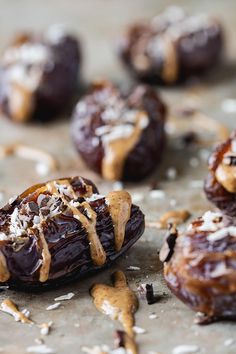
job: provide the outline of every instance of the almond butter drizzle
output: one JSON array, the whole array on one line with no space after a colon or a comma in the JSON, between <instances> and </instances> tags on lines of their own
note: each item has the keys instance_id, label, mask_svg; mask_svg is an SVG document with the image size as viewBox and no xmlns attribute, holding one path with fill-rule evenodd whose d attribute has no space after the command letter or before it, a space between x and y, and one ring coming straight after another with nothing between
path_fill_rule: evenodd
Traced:
<instances>
[{"instance_id":1,"label":"almond butter drizzle","mask_svg":"<svg viewBox=\"0 0 236 354\"><path fill-rule=\"evenodd\" d=\"M33 93L29 90L19 84L15 83L12 83L11 88L11 93L9 96L9 110L12 117L14 121L21 123L29 120L33 111L34 105L33 97Z\"/></svg>"},{"instance_id":2,"label":"almond butter drizzle","mask_svg":"<svg viewBox=\"0 0 236 354\"><path fill-rule=\"evenodd\" d=\"M4 255L0 250L0 282L5 282L10 279L10 275L7 265L6 260Z\"/></svg>"},{"instance_id":3,"label":"almond butter drizzle","mask_svg":"<svg viewBox=\"0 0 236 354\"><path fill-rule=\"evenodd\" d=\"M21 143L12 143L14 144L0 145L0 160L5 158L9 156L15 156L26 159L35 161L47 165L51 171L54 171L58 169L58 163L54 157L48 153L40 149L35 148Z\"/></svg>"},{"instance_id":4,"label":"almond butter drizzle","mask_svg":"<svg viewBox=\"0 0 236 354\"><path fill-rule=\"evenodd\" d=\"M123 272L118 271L113 274L114 283L114 287L103 284L98 284L94 285L91 291L91 294L94 300L94 303L97 309L103 313L110 316L113 320L119 320L122 324L127 334L133 339L135 335L133 330L134 322L134 314L138 308L138 302L137 298L135 294L129 287L127 283L126 278ZM133 350L132 353L134 354L137 352Z\"/></svg>"},{"instance_id":5,"label":"almond butter drizzle","mask_svg":"<svg viewBox=\"0 0 236 354\"><path fill-rule=\"evenodd\" d=\"M59 180L59 181L55 181L47 183L47 187L49 191L55 195L57 195L62 199L64 204L71 210L74 218L80 221L82 225L85 229L87 233L89 242L91 258L96 265L101 266L106 262L106 254L101 243L96 231L96 220L97 214L86 201L80 204L80 205L85 208L88 214L89 219L81 212L77 208L70 204L60 192L59 193L54 183L66 185L73 189L67 180ZM76 194L74 192L74 198L77 198ZM86 194L90 193L89 189Z\"/></svg>"},{"instance_id":6,"label":"almond butter drizzle","mask_svg":"<svg viewBox=\"0 0 236 354\"><path fill-rule=\"evenodd\" d=\"M2 302L0 306L0 310L13 316L16 321L20 321L20 322L29 324L33 324L33 322L26 317L21 311L19 311L16 305L11 299L7 298Z\"/></svg>"},{"instance_id":7,"label":"almond butter drizzle","mask_svg":"<svg viewBox=\"0 0 236 354\"><path fill-rule=\"evenodd\" d=\"M106 199L108 206L109 211L113 222L115 238L115 245L116 251L120 250L123 244L125 236L125 231L126 225L130 217L131 212L131 208L132 202L131 197L129 193L125 191L114 191L109 193L106 197Z\"/></svg>"},{"instance_id":8,"label":"almond butter drizzle","mask_svg":"<svg viewBox=\"0 0 236 354\"><path fill-rule=\"evenodd\" d=\"M236 191L236 168L235 166L227 165L223 163L221 163L217 168L215 174L215 176L217 180L227 191L231 193L235 193Z\"/></svg>"},{"instance_id":9,"label":"almond butter drizzle","mask_svg":"<svg viewBox=\"0 0 236 354\"><path fill-rule=\"evenodd\" d=\"M138 142L140 138L143 129L141 123L143 116L147 114L141 110L136 116L136 121L134 125L132 134L127 137L112 140L108 142L104 142L104 156L102 162L102 174L105 179L113 181L116 180L120 180L122 177L125 161L129 153L135 146Z\"/></svg>"},{"instance_id":10,"label":"almond butter drizzle","mask_svg":"<svg viewBox=\"0 0 236 354\"><path fill-rule=\"evenodd\" d=\"M187 210L174 210L172 211L168 211L161 216L158 221L152 221L146 222L146 226L152 228L163 229L167 229L169 223L173 223L174 225L178 225L186 221L191 215Z\"/></svg>"},{"instance_id":11,"label":"almond butter drizzle","mask_svg":"<svg viewBox=\"0 0 236 354\"><path fill-rule=\"evenodd\" d=\"M166 83L171 83L175 82L178 77L179 66L177 52L174 41L169 35L165 34L164 34L162 38L164 45L164 50L163 67L161 76L162 76L163 81L168 82Z\"/></svg>"},{"instance_id":12,"label":"almond butter drizzle","mask_svg":"<svg viewBox=\"0 0 236 354\"><path fill-rule=\"evenodd\" d=\"M51 260L51 255L48 246L47 242L42 231L40 229L39 231L39 235L42 246L42 264L40 268L40 274L39 278L40 282L44 282L48 280L50 270Z\"/></svg>"}]
</instances>

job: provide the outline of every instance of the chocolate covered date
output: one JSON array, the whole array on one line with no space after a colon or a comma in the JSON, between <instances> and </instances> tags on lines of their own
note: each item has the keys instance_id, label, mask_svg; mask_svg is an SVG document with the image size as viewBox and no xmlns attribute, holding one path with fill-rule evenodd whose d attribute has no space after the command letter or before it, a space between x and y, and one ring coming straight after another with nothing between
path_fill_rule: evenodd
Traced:
<instances>
[{"instance_id":1,"label":"chocolate covered date","mask_svg":"<svg viewBox=\"0 0 236 354\"><path fill-rule=\"evenodd\" d=\"M34 185L0 210L0 285L8 285L12 287L26 289L41 289L48 286L57 285L99 270L109 265L135 243L142 234L144 229L144 215L137 206L133 205L129 193L125 191L110 192L105 196L98 194L98 190L92 182L81 177L76 177L50 181L44 184Z\"/></svg>"},{"instance_id":2,"label":"chocolate covered date","mask_svg":"<svg viewBox=\"0 0 236 354\"><path fill-rule=\"evenodd\" d=\"M197 219L191 223L187 230L181 233L174 232L170 232L160 253L160 257L164 264L164 276L168 286L175 295L187 305L195 311L204 314L205 320L209 321L223 318L236 319L236 221L232 217L224 215L220 212L214 212L208 211L202 217Z\"/></svg>"},{"instance_id":3,"label":"chocolate covered date","mask_svg":"<svg viewBox=\"0 0 236 354\"><path fill-rule=\"evenodd\" d=\"M128 27L126 32L120 41L119 48L119 53L123 62L131 73L140 79L156 83L172 84L197 74L201 74L216 64L221 55L223 40L222 29L218 20L205 14L188 16L181 8L172 6L148 22L138 22L133 24Z\"/></svg>"},{"instance_id":4,"label":"chocolate covered date","mask_svg":"<svg viewBox=\"0 0 236 354\"><path fill-rule=\"evenodd\" d=\"M72 125L72 137L76 147L81 156L88 166L108 180L139 180L145 177L155 169L162 156L165 139L164 127L166 110L164 105L155 91L149 86L140 85L127 95L123 95L112 83L105 81L95 83L91 92L79 101L74 111Z\"/></svg>"},{"instance_id":5,"label":"chocolate covered date","mask_svg":"<svg viewBox=\"0 0 236 354\"><path fill-rule=\"evenodd\" d=\"M42 120L48 119L65 108L75 91L77 84L77 78L81 57L79 45L78 41L72 36L65 33L59 26L52 26L47 32L39 36L32 34L19 34L14 41L3 53L0 60L0 106L3 113L13 121L22 123L30 120L34 118L38 118Z\"/></svg>"},{"instance_id":6,"label":"chocolate covered date","mask_svg":"<svg viewBox=\"0 0 236 354\"><path fill-rule=\"evenodd\" d=\"M223 212L227 214L227 215L236 216L236 133L234 132L228 140L223 143L218 145L215 150L212 154L209 159L209 163L208 167L209 171L207 178L206 178L204 187L207 198Z\"/></svg>"}]
</instances>

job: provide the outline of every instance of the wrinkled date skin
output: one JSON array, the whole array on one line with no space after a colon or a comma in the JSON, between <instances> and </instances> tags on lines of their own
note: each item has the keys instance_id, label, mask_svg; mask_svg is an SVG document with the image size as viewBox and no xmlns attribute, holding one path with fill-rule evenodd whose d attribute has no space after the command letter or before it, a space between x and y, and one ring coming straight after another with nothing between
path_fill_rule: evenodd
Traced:
<instances>
[{"instance_id":1,"label":"wrinkled date skin","mask_svg":"<svg viewBox=\"0 0 236 354\"><path fill-rule=\"evenodd\" d=\"M149 86L141 85L137 86L127 95L122 95L120 91L110 82L102 82L92 87L91 93L81 99L74 110L71 130L74 143L77 150L87 165L93 170L108 180L124 180L137 181L142 179L153 172L161 159L165 142L165 133L164 128L166 112L165 106L155 91ZM146 120L145 124L141 128L138 136L131 147L125 151L124 149L128 146L134 137L133 133L125 139L125 129L129 128L135 132L135 123L127 121L136 114L142 114ZM113 171L109 174L104 173L102 166L105 159L109 160L109 156L111 157L110 161L115 160L114 165L109 169ZM117 144L110 155L106 148L109 142ZM103 136L96 133L102 129L105 131ZM119 169L121 164L120 173L116 173ZM105 134L106 128L109 134ZM115 132L119 133L114 137ZM123 156L120 156L122 150Z\"/></svg>"},{"instance_id":2,"label":"wrinkled date skin","mask_svg":"<svg viewBox=\"0 0 236 354\"><path fill-rule=\"evenodd\" d=\"M211 212L206 212L203 217L195 220L186 231L178 235L174 246L172 255L164 264L164 276L169 288L176 296L193 310L201 313L205 315L205 319L208 323L212 321L225 318L230 319L236 319L236 230L236 224L234 219L219 212L215 213ZM166 249L167 245L162 246Z\"/></svg>"},{"instance_id":3,"label":"wrinkled date skin","mask_svg":"<svg viewBox=\"0 0 236 354\"><path fill-rule=\"evenodd\" d=\"M19 34L15 40L5 51L2 56L0 64L0 104L2 112L12 120L19 123L23 123L33 119L37 119L43 121L52 118L63 110L69 103L75 93L77 88L81 62L81 51L79 42L71 35L59 32L58 34L50 35L50 30L40 36L29 34Z\"/></svg>"},{"instance_id":4,"label":"wrinkled date skin","mask_svg":"<svg viewBox=\"0 0 236 354\"><path fill-rule=\"evenodd\" d=\"M234 140L236 136L235 131L230 138L223 143L218 145L215 150L212 154L209 159L208 166L208 170L209 172L205 181L204 188L207 198L211 202L224 213L231 216L236 216L236 192L230 192L218 181L216 177L216 173L217 169L223 161L225 156L231 155L232 151L231 147ZM231 168L233 169L234 167L232 164ZM236 176L235 179L236 182Z\"/></svg>"},{"instance_id":5,"label":"wrinkled date skin","mask_svg":"<svg viewBox=\"0 0 236 354\"><path fill-rule=\"evenodd\" d=\"M201 75L214 66L219 60L222 52L223 42L223 32L221 26L217 20L206 15L187 16L182 9L178 8L174 10L168 9L148 22L138 22L130 25L123 36L120 40L118 46L118 53L123 63L133 76L141 80L152 83L169 84L167 85L178 83L183 81L190 77Z\"/></svg>"},{"instance_id":6,"label":"wrinkled date skin","mask_svg":"<svg viewBox=\"0 0 236 354\"><path fill-rule=\"evenodd\" d=\"M130 213L124 225L124 231L123 240L118 250L115 245L115 222L112 218L107 197L100 196L94 184L90 181L81 177L75 177L52 181L31 187L15 199L12 203L7 205L0 210L0 276L2 281L0 285L8 285L12 288L27 290L42 290L46 288L54 287L98 271L110 265L136 242L144 231L144 216L138 207L130 203ZM94 227L95 236L89 240L89 232L92 236L91 227L94 216L96 217ZM121 192L121 195L129 196L127 192ZM98 252L92 253L92 246ZM121 210L118 215L123 215ZM119 197L119 193L114 195Z\"/></svg>"}]
</instances>

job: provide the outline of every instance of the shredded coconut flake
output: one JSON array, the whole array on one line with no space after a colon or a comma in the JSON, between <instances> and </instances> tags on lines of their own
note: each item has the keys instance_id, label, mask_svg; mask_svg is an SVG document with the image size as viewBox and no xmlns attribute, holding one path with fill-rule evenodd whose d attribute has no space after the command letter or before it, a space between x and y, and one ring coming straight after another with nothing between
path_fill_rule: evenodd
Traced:
<instances>
[{"instance_id":1,"label":"shredded coconut flake","mask_svg":"<svg viewBox=\"0 0 236 354\"><path fill-rule=\"evenodd\" d=\"M233 114L231 113L236 113L236 99L230 98L226 98L228 99L223 100L221 106L222 111L224 111L226 113Z\"/></svg>"},{"instance_id":2,"label":"shredded coconut flake","mask_svg":"<svg viewBox=\"0 0 236 354\"><path fill-rule=\"evenodd\" d=\"M196 353L200 351L200 348L196 345L180 345L176 347L172 350L172 354L189 354Z\"/></svg>"},{"instance_id":3,"label":"shredded coconut flake","mask_svg":"<svg viewBox=\"0 0 236 354\"><path fill-rule=\"evenodd\" d=\"M215 242L219 240L223 239L228 236L236 237L236 227L234 226L231 226L223 228L207 236L208 241L213 242Z\"/></svg>"},{"instance_id":4,"label":"shredded coconut flake","mask_svg":"<svg viewBox=\"0 0 236 354\"><path fill-rule=\"evenodd\" d=\"M202 225L198 227L198 230L201 231L217 231L219 228L223 226L222 221L222 214L216 212L208 211L202 216Z\"/></svg>"},{"instance_id":5,"label":"shredded coconut flake","mask_svg":"<svg viewBox=\"0 0 236 354\"><path fill-rule=\"evenodd\" d=\"M58 302L68 300L72 299L75 295L75 294L71 292L65 295L60 296L54 299L54 301L60 301Z\"/></svg>"},{"instance_id":6,"label":"shredded coconut flake","mask_svg":"<svg viewBox=\"0 0 236 354\"><path fill-rule=\"evenodd\" d=\"M43 344L41 345L34 346L28 347L26 349L27 353L32 353L43 354L47 354L56 353L55 349L53 349Z\"/></svg>"},{"instance_id":7,"label":"shredded coconut flake","mask_svg":"<svg viewBox=\"0 0 236 354\"><path fill-rule=\"evenodd\" d=\"M136 266L131 266L133 265L129 266L125 269L131 271L136 271L140 270L140 267Z\"/></svg>"},{"instance_id":8,"label":"shredded coconut flake","mask_svg":"<svg viewBox=\"0 0 236 354\"><path fill-rule=\"evenodd\" d=\"M54 310L60 307L61 305L60 301L59 303L58 301L57 303L50 305L46 308L47 311Z\"/></svg>"},{"instance_id":9,"label":"shredded coconut flake","mask_svg":"<svg viewBox=\"0 0 236 354\"><path fill-rule=\"evenodd\" d=\"M166 194L165 193L163 190L151 190L149 193L150 198L155 199L165 199Z\"/></svg>"},{"instance_id":10,"label":"shredded coconut flake","mask_svg":"<svg viewBox=\"0 0 236 354\"><path fill-rule=\"evenodd\" d=\"M142 328L137 326L133 326L133 331L137 334L142 334L146 333L146 330Z\"/></svg>"}]
</instances>

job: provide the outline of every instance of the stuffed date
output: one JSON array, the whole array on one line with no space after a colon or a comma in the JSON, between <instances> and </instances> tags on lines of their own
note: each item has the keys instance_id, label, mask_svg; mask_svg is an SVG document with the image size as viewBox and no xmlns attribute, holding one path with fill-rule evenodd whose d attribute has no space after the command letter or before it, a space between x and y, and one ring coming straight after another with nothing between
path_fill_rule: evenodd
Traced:
<instances>
[{"instance_id":1,"label":"stuffed date","mask_svg":"<svg viewBox=\"0 0 236 354\"><path fill-rule=\"evenodd\" d=\"M127 68L131 73L139 79L155 83L173 84L192 76L203 73L215 65L221 56L223 43L223 34L222 28L218 20L213 17L203 14L188 16L180 7L171 6L148 22L142 21L130 25L120 41L119 50L120 57Z\"/></svg>"},{"instance_id":2,"label":"stuffed date","mask_svg":"<svg viewBox=\"0 0 236 354\"><path fill-rule=\"evenodd\" d=\"M0 285L8 285L15 288L30 289L41 289L45 287L59 285L71 280L99 270L109 265L135 243L142 234L144 229L144 215L137 206L133 205L129 193L125 191L110 192L105 196L98 194L98 190L92 182L81 177L75 177L50 181L44 184L35 185L27 190L0 210Z\"/></svg>"},{"instance_id":3,"label":"stuffed date","mask_svg":"<svg viewBox=\"0 0 236 354\"><path fill-rule=\"evenodd\" d=\"M110 82L106 81L102 81L94 84L91 92L79 101L74 111L72 125L72 137L76 147L81 156L90 168L102 175L104 179L111 180L129 180L136 181L145 177L155 170L162 156L165 139L165 133L164 128L166 111L165 106L154 89L149 86L139 85L127 95L122 95L119 89Z\"/></svg>"},{"instance_id":4,"label":"stuffed date","mask_svg":"<svg viewBox=\"0 0 236 354\"><path fill-rule=\"evenodd\" d=\"M64 32L60 26L52 26L47 32L41 35L30 34L26 33L18 34L12 44L7 47L0 59L0 103L1 111L14 122L23 123L35 118L42 120L48 119L63 110L70 100L76 89L77 85L77 79L81 58L79 43L75 37Z\"/></svg>"},{"instance_id":5,"label":"stuffed date","mask_svg":"<svg viewBox=\"0 0 236 354\"><path fill-rule=\"evenodd\" d=\"M203 314L204 321L211 321L225 318L230 319L236 319L236 222L232 217L224 215L220 212L214 212L208 211L201 217L193 221L185 232L180 233L171 231L160 253L160 258L164 263L164 276L168 286L175 295L187 305L195 311Z\"/></svg>"},{"instance_id":6,"label":"stuffed date","mask_svg":"<svg viewBox=\"0 0 236 354\"><path fill-rule=\"evenodd\" d=\"M209 159L209 167L208 165L209 172L207 177L205 181L205 185L204 187L206 195L210 202L211 202L227 215L236 216L236 132L234 132L228 140L218 146L212 154Z\"/></svg>"}]
</instances>

